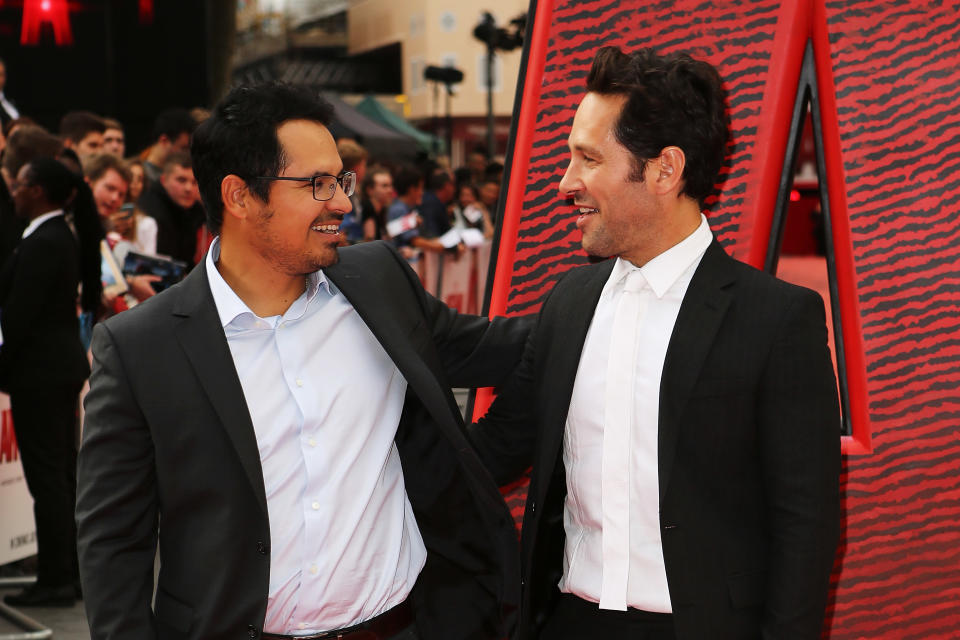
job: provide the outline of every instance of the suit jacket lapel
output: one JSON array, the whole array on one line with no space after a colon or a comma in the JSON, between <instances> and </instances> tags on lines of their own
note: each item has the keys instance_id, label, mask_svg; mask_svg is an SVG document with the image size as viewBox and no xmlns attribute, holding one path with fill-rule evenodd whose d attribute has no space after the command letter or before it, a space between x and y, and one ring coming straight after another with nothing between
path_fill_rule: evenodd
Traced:
<instances>
[{"instance_id":1,"label":"suit jacket lapel","mask_svg":"<svg viewBox=\"0 0 960 640\"><path fill-rule=\"evenodd\" d=\"M180 285L180 297L173 313L178 319L174 331L206 394L222 423L235 449L265 516L267 509L263 476L255 433L243 392L209 286L205 260L200 262Z\"/></svg>"},{"instance_id":2,"label":"suit jacket lapel","mask_svg":"<svg viewBox=\"0 0 960 640\"><path fill-rule=\"evenodd\" d=\"M426 354L418 351L416 346L430 339L429 328L422 324L414 326L393 315L388 315L385 310L393 314L410 306L410 296L399 295L393 300L391 296L400 292L392 286L374 282L369 273L353 263L349 254L341 252L341 261L335 265L324 269L324 273L349 301L405 378L409 386L417 395L439 425L448 426L455 424L460 411L438 381L443 375L438 363L432 366L424 360ZM382 279L385 274L379 273L376 277Z\"/></svg>"},{"instance_id":3,"label":"suit jacket lapel","mask_svg":"<svg viewBox=\"0 0 960 640\"><path fill-rule=\"evenodd\" d=\"M704 255L691 281L684 298L672 333L665 359L661 382L658 445L659 475L659 494L662 501L670 476L675 455L683 411L732 298L727 288L735 281L732 260L714 240Z\"/></svg>"}]
</instances>

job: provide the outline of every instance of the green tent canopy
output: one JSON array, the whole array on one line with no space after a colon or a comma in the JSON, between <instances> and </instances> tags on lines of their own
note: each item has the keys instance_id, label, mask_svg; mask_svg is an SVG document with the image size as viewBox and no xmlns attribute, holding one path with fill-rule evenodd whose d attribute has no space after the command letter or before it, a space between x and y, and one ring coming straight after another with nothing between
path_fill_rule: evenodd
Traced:
<instances>
[{"instance_id":1,"label":"green tent canopy","mask_svg":"<svg viewBox=\"0 0 960 640\"><path fill-rule=\"evenodd\" d=\"M417 129L400 116L394 113L385 107L372 96L368 95L353 108L367 117L384 125L396 131L414 138L421 149L429 154L444 153L446 145L442 139Z\"/></svg>"}]
</instances>

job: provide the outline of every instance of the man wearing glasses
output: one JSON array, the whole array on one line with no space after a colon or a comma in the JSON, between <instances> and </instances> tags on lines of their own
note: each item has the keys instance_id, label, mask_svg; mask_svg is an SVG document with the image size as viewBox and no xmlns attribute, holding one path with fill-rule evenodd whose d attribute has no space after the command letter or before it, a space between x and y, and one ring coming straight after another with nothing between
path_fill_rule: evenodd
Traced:
<instances>
[{"instance_id":1,"label":"man wearing glasses","mask_svg":"<svg viewBox=\"0 0 960 640\"><path fill-rule=\"evenodd\" d=\"M501 383L516 363L528 328L525 321L460 316L426 294L405 262L382 241L337 250L338 232L357 178L344 170L329 130L330 106L305 91L278 84L234 89L195 134L191 151L211 230L219 234L203 262L179 285L96 327L92 348L94 360L80 461L77 511L81 573L92 638L224 638L465 639L506 636L516 600L516 540L508 510L467 442L450 388ZM158 546L160 570L154 588L154 557Z\"/></svg>"}]
</instances>

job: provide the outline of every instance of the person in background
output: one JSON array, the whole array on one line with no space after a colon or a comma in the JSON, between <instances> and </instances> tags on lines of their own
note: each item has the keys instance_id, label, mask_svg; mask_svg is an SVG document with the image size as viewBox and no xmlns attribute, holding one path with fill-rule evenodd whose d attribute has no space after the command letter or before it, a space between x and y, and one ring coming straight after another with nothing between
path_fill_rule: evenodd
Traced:
<instances>
[{"instance_id":1,"label":"person in background","mask_svg":"<svg viewBox=\"0 0 960 640\"><path fill-rule=\"evenodd\" d=\"M83 165L84 177L92 192L101 222L105 230L110 230L110 220L127 198L127 194L131 180L131 174L124 161L114 155L105 152L87 158Z\"/></svg>"},{"instance_id":2,"label":"person in background","mask_svg":"<svg viewBox=\"0 0 960 640\"><path fill-rule=\"evenodd\" d=\"M0 58L0 126L5 128L8 123L19 118L20 114L18 110L5 94L5 89L7 77L6 65L4 61Z\"/></svg>"},{"instance_id":3,"label":"person in background","mask_svg":"<svg viewBox=\"0 0 960 640\"><path fill-rule=\"evenodd\" d=\"M396 197L391 172L386 167L375 165L368 169L365 180L361 183L362 192L363 230L363 241L382 240L388 240L385 229L385 223L386 211Z\"/></svg>"},{"instance_id":4,"label":"person in background","mask_svg":"<svg viewBox=\"0 0 960 640\"><path fill-rule=\"evenodd\" d=\"M357 175L357 183L361 185L366 177L368 153L364 148L355 141L345 138L338 141L337 146L338 151L344 164L344 170L351 171ZM356 191L350 198L353 209L345 215L341 230L347 244L354 244L363 240L363 208L361 194Z\"/></svg>"},{"instance_id":5,"label":"person in background","mask_svg":"<svg viewBox=\"0 0 960 640\"><path fill-rule=\"evenodd\" d=\"M103 152L112 154L118 157L123 158L125 154L125 139L123 126L118 120L111 118L104 118L105 130L103 136L103 144L102 148Z\"/></svg>"},{"instance_id":6,"label":"person in background","mask_svg":"<svg viewBox=\"0 0 960 640\"><path fill-rule=\"evenodd\" d=\"M89 111L71 111L64 115L60 122L59 133L63 141L64 148L72 149L83 163L87 157L100 153L103 142L103 135L106 127L102 118Z\"/></svg>"},{"instance_id":7,"label":"person in background","mask_svg":"<svg viewBox=\"0 0 960 640\"><path fill-rule=\"evenodd\" d=\"M13 607L48 606L72 606L77 594L76 529L73 516L76 486L76 417L79 392L90 370L81 340L77 312L77 292L80 281L80 247L64 216L64 207L77 196L78 178L54 158L37 158L20 168L13 191L16 213L28 222L17 248L0 270L0 326L4 340L0 350L0 389L9 394L14 428L27 485L33 498L38 552L37 582L17 594L6 596L5 602Z\"/></svg>"},{"instance_id":8,"label":"person in background","mask_svg":"<svg viewBox=\"0 0 960 640\"><path fill-rule=\"evenodd\" d=\"M23 125L11 133L4 151L0 168L7 193L11 193L16 183L15 179L22 167L38 157L54 157L61 151L63 144L60 138L51 134L38 125ZM5 206L0 206L0 266L4 262L19 242L27 223L23 218L15 214L12 199L4 198Z\"/></svg>"},{"instance_id":9,"label":"person in background","mask_svg":"<svg viewBox=\"0 0 960 640\"><path fill-rule=\"evenodd\" d=\"M489 239L493 237L494 227L490 213L478 199L477 189L473 184L465 183L460 185L456 202L453 213L455 225L461 228L474 228L483 232L485 238Z\"/></svg>"},{"instance_id":10,"label":"person in background","mask_svg":"<svg viewBox=\"0 0 960 640\"><path fill-rule=\"evenodd\" d=\"M420 207L420 213L423 220L421 229L425 237L439 237L451 229L449 208L454 199L455 187L452 177L448 171L441 169L435 169L430 175L426 190L423 195Z\"/></svg>"},{"instance_id":11,"label":"person in background","mask_svg":"<svg viewBox=\"0 0 960 640\"><path fill-rule=\"evenodd\" d=\"M391 235L394 244L403 256L408 259L414 259L421 251L442 252L446 249L438 238L428 238L422 232L422 220L419 211L424 191L424 180L422 174L412 167L404 166L399 169L393 181L399 197L389 206L386 214L388 231L390 232L391 222L403 220L402 228ZM463 244L458 244L459 251L463 252ZM415 217L411 218L412 213Z\"/></svg>"},{"instance_id":12,"label":"person in background","mask_svg":"<svg viewBox=\"0 0 960 640\"><path fill-rule=\"evenodd\" d=\"M181 261L191 266L195 263L199 229L203 226L204 213L200 202L197 182L194 176L191 156L184 152L176 152L168 155L159 181L146 189L136 205L155 220L157 225L157 236L156 253Z\"/></svg>"},{"instance_id":13,"label":"person in background","mask_svg":"<svg viewBox=\"0 0 960 640\"><path fill-rule=\"evenodd\" d=\"M157 242L157 225L156 220L135 206L143 192L145 181L143 162L137 157L126 159L126 165L130 171L131 177L130 187L128 191L127 203L132 205L132 219L131 240L135 251L148 255L155 255Z\"/></svg>"},{"instance_id":14,"label":"person in background","mask_svg":"<svg viewBox=\"0 0 960 640\"><path fill-rule=\"evenodd\" d=\"M155 120L153 127L153 142L140 156L144 163L144 167L148 188L159 181L169 155L174 152L182 153L189 150L191 136L197 125L195 118L191 116L190 112L181 108L173 108L161 112Z\"/></svg>"}]
</instances>

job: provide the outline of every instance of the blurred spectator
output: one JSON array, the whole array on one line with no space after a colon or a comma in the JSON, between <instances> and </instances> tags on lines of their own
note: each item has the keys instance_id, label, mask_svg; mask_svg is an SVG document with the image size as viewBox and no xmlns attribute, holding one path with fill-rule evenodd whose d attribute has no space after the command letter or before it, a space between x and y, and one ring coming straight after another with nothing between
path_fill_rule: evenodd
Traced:
<instances>
[{"instance_id":1,"label":"blurred spectator","mask_svg":"<svg viewBox=\"0 0 960 640\"><path fill-rule=\"evenodd\" d=\"M440 237L451 228L449 216L449 205L453 202L455 194L455 188L453 180L447 170L437 169L431 174L426 191L423 196L420 211L423 222L421 229L425 237Z\"/></svg>"},{"instance_id":2,"label":"blurred spectator","mask_svg":"<svg viewBox=\"0 0 960 640\"><path fill-rule=\"evenodd\" d=\"M60 122L59 132L65 147L74 150L82 163L86 157L100 152L103 144L103 136L106 126L103 120L94 113L87 111L72 111L64 115Z\"/></svg>"},{"instance_id":3,"label":"blurred spectator","mask_svg":"<svg viewBox=\"0 0 960 640\"><path fill-rule=\"evenodd\" d=\"M368 152L355 141L348 139L341 139L337 144L337 149L343 163L343 170L356 172L358 184L362 184L366 175ZM352 211L345 214L340 228L348 243L353 244L363 240L363 229L362 225L363 213L361 194L355 191L350 197Z\"/></svg>"},{"instance_id":4,"label":"blurred spectator","mask_svg":"<svg viewBox=\"0 0 960 640\"><path fill-rule=\"evenodd\" d=\"M402 167L397 173L394 182L399 196L389 207L387 213L387 226L394 243L402 255L409 259L415 257L419 250L441 252L446 250L439 239L427 237L421 234L422 221L419 211L424 192L424 180L422 174L411 167ZM395 230L391 232L391 226L396 226Z\"/></svg>"},{"instance_id":5,"label":"blurred spectator","mask_svg":"<svg viewBox=\"0 0 960 640\"><path fill-rule=\"evenodd\" d=\"M135 203L143 193L145 182L145 175L142 161L139 158L133 157L125 160L124 162L131 174L131 178L127 195L127 202Z\"/></svg>"},{"instance_id":6,"label":"blurred spectator","mask_svg":"<svg viewBox=\"0 0 960 640\"><path fill-rule=\"evenodd\" d=\"M365 180L361 183L362 191L362 207L363 240L367 241L383 239L388 239L385 229L385 220L386 210L395 198L392 175L389 170L381 166L374 166L368 169Z\"/></svg>"},{"instance_id":7,"label":"blurred spectator","mask_svg":"<svg viewBox=\"0 0 960 640\"><path fill-rule=\"evenodd\" d=\"M8 138L0 169L3 179L5 193L0 196L0 266L13 251L20 239L22 233L26 226L26 221L15 214L11 195L16 185L15 178L23 166L38 157L55 157L62 148L62 141L38 125L24 125L17 128Z\"/></svg>"},{"instance_id":8,"label":"blurred spectator","mask_svg":"<svg viewBox=\"0 0 960 640\"><path fill-rule=\"evenodd\" d=\"M476 187L468 183L460 185L456 202L453 208L454 218L454 225L458 228L474 228L482 231L485 238L493 238L494 228L490 214L479 200Z\"/></svg>"},{"instance_id":9,"label":"blurred spectator","mask_svg":"<svg viewBox=\"0 0 960 640\"><path fill-rule=\"evenodd\" d=\"M9 122L16 119L20 116L19 112L10 100L5 96L6 72L6 68L4 60L0 59L0 126L4 126Z\"/></svg>"},{"instance_id":10,"label":"blurred spectator","mask_svg":"<svg viewBox=\"0 0 960 640\"><path fill-rule=\"evenodd\" d=\"M134 206L132 210L132 224L131 239L134 248L137 252L149 255L156 255L157 231L157 224L155 220L140 209ZM135 204L143 193L145 178L142 161L135 157L126 160L126 165L131 173L131 180L126 203Z\"/></svg>"},{"instance_id":11,"label":"blurred spectator","mask_svg":"<svg viewBox=\"0 0 960 640\"><path fill-rule=\"evenodd\" d=\"M118 157L123 158L125 154L125 139L123 126L118 120L110 118L105 118L104 123L106 128L103 135L103 152L111 154Z\"/></svg>"},{"instance_id":12,"label":"blurred spectator","mask_svg":"<svg viewBox=\"0 0 960 640\"><path fill-rule=\"evenodd\" d=\"M162 111L155 120L153 128L153 144L140 156L144 163L144 169L148 184L158 182L165 166L169 154L175 151L180 152L189 151L190 139L193 132L197 125L196 121L186 109L175 108Z\"/></svg>"},{"instance_id":13,"label":"blurred spectator","mask_svg":"<svg viewBox=\"0 0 960 640\"><path fill-rule=\"evenodd\" d=\"M479 191L479 199L490 215L491 221L496 222L498 201L500 189L500 181L496 179L487 178L480 184Z\"/></svg>"},{"instance_id":14,"label":"blurred spectator","mask_svg":"<svg viewBox=\"0 0 960 640\"><path fill-rule=\"evenodd\" d=\"M43 128L37 125L24 125L17 128L8 136L6 148L3 155L2 166L3 177L11 191L15 177L23 166L36 157L55 157L63 146L62 140L48 132Z\"/></svg>"},{"instance_id":15,"label":"blurred spectator","mask_svg":"<svg viewBox=\"0 0 960 640\"><path fill-rule=\"evenodd\" d=\"M84 178L91 189L101 222L105 230L109 230L112 217L126 200L127 193L131 179L130 171L121 159L109 153L102 153L95 156L90 156L84 164Z\"/></svg>"},{"instance_id":16,"label":"blurred spectator","mask_svg":"<svg viewBox=\"0 0 960 640\"><path fill-rule=\"evenodd\" d=\"M204 213L199 200L199 193L190 155L184 152L175 152L169 154L158 182L148 186L138 203L140 209L155 220L157 225L156 253L168 256L192 266L196 253L198 232L204 221Z\"/></svg>"},{"instance_id":17,"label":"blurred spectator","mask_svg":"<svg viewBox=\"0 0 960 640\"><path fill-rule=\"evenodd\" d=\"M22 116L9 121L3 125L3 132L5 137L8 138L12 135L15 129L21 126L28 125L38 125L32 118Z\"/></svg>"},{"instance_id":18,"label":"blurred spectator","mask_svg":"<svg viewBox=\"0 0 960 640\"><path fill-rule=\"evenodd\" d=\"M471 180L474 184L478 184L484 179L487 162L487 158L486 154L480 151L474 151L468 155L466 167L470 170Z\"/></svg>"},{"instance_id":19,"label":"blurred spectator","mask_svg":"<svg viewBox=\"0 0 960 640\"><path fill-rule=\"evenodd\" d=\"M53 158L37 158L19 170L13 195L17 214L29 221L17 250L0 269L0 298L3 344L0 348L0 388L9 393L14 428L27 485L34 500L38 561L37 581L16 595L5 596L5 603L14 606L71 606L75 601L78 582L76 532L73 515L76 486L76 410L79 392L90 371L80 334L76 309L81 260L77 242L64 217L64 208L77 191L77 177Z\"/></svg>"}]
</instances>

